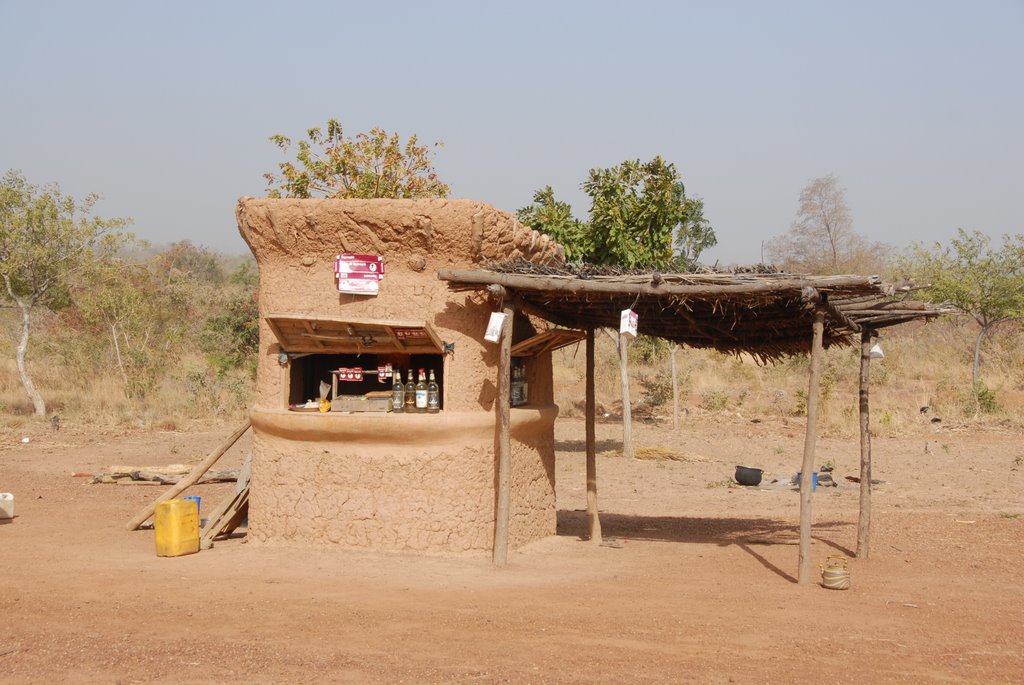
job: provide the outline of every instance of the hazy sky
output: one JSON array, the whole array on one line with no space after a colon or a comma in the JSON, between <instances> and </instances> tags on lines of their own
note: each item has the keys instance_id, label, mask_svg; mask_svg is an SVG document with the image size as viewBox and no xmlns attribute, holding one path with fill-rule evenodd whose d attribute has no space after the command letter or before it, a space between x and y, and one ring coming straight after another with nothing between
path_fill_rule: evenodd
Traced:
<instances>
[{"instance_id":1,"label":"hazy sky","mask_svg":"<svg viewBox=\"0 0 1024 685\"><path fill-rule=\"evenodd\" d=\"M276 132L299 138L305 129L337 117L351 134L377 126L445 144L434 162L456 197L478 199L510 211L529 203L534 190L548 183L583 217L590 205L579 187L589 168L660 154L680 167L689 193L701 197L720 241L704 261L757 262L763 240L789 230L800 190L812 178L834 172L844 185L859 234L901 247L912 240L947 240L960 225L996 235L1024 232L1024 204L1018 195L1024 174L1024 2L589 2L114 2L37 2L0 0L0 170L19 169L34 183L57 182L70 194L102 193L99 215L133 217L136 234L157 243L186 239L221 251L243 252L233 213L238 196L265 194L264 174L285 158L266 138Z\"/></svg>"}]
</instances>

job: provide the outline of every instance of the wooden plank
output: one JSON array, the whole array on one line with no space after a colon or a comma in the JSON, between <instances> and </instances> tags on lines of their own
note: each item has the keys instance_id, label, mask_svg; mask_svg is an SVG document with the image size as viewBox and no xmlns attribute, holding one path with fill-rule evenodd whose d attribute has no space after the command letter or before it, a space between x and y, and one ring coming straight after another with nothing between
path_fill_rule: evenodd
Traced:
<instances>
[{"instance_id":1,"label":"wooden plank","mask_svg":"<svg viewBox=\"0 0 1024 685\"><path fill-rule=\"evenodd\" d=\"M317 346L321 349L326 349L326 347L322 341L324 339L323 336L318 335L316 330L309 321L305 319L301 321L301 325L305 330L306 332L302 334L302 337L308 339L312 339Z\"/></svg>"},{"instance_id":2,"label":"wooden plank","mask_svg":"<svg viewBox=\"0 0 1024 685\"><path fill-rule=\"evenodd\" d=\"M214 539L223 534L229 534L236 529L247 512L249 491L251 475L251 464L252 456L251 451L247 456L239 472L239 477L233 493L214 509L209 516L200 538L200 549L208 549L213 546Z\"/></svg>"},{"instance_id":3,"label":"wooden plank","mask_svg":"<svg viewBox=\"0 0 1024 685\"><path fill-rule=\"evenodd\" d=\"M251 478L252 460L252 452L250 451L247 455L239 471L239 474L234 491L238 493L249 487Z\"/></svg>"},{"instance_id":4,"label":"wooden plank","mask_svg":"<svg viewBox=\"0 0 1024 685\"><path fill-rule=\"evenodd\" d=\"M426 332L430 341L432 341L438 353L443 353L444 346L443 342L430 325L429 323L423 322L421 326Z\"/></svg>"},{"instance_id":5,"label":"wooden plank","mask_svg":"<svg viewBox=\"0 0 1024 685\"><path fill-rule=\"evenodd\" d=\"M510 509L511 450L510 445L510 400L511 340L513 329L514 310L507 304L503 309L505 318L502 329L498 363L498 394L496 406L498 433L497 447L498 486L493 554L493 565L503 566L507 563Z\"/></svg>"},{"instance_id":6,"label":"wooden plank","mask_svg":"<svg viewBox=\"0 0 1024 685\"><path fill-rule=\"evenodd\" d=\"M247 421L238 429L223 443L206 457L203 462L197 465L187 477L173 486L154 501L145 507L132 518L126 525L127 530L132 531L136 530L153 515L156 505L162 502L173 498L198 481L213 465L250 427L251 423Z\"/></svg>"},{"instance_id":7,"label":"wooden plank","mask_svg":"<svg viewBox=\"0 0 1024 685\"><path fill-rule=\"evenodd\" d=\"M249 491L248 486L240 492L235 492L213 512L200 536L200 549L208 549L213 546L214 538L224 535L228 535L236 529L247 512Z\"/></svg>"},{"instance_id":8,"label":"wooden plank","mask_svg":"<svg viewBox=\"0 0 1024 685\"><path fill-rule=\"evenodd\" d=\"M350 324L354 326L361 326L365 325L398 328L417 328L425 326L423 320L407 320L360 318L318 315L306 313L298 313L282 312L280 313L267 313L264 318L268 320L288 320L299 321L304 320L342 324Z\"/></svg>"},{"instance_id":9,"label":"wooden plank","mask_svg":"<svg viewBox=\"0 0 1024 685\"><path fill-rule=\"evenodd\" d=\"M589 538L592 543L599 545L602 541L602 536L597 497L596 450L596 430L595 426L596 416L595 381L595 333L593 328L588 328L586 334L586 391L585 403L586 477L587 503L587 514Z\"/></svg>"},{"instance_id":10,"label":"wooden plank","mask_svg":"<svg viewBox=\"0 0 1024 685\"><path fill-rule=\"evenodd\" d=\"M283 349L289 352L301 352L320 353L324 352L345 353L365 352L370 348L362 342L365 337L372 337L376 341L371 350L381 353L396 352L443 352L443 343L429 324L421 320L405 320L350 318L288 313L271 313L264 317ZM396 329L412 329L423 332L422 338L400 340Z\"/></svg>"},{"instance_id":11,"label":"wooden plank","mask_svg":"<svg viewBox=\"0 0 1024 685\"><path fill-rule=\"evenodd\" d=\"M578 330L552 329L544 331L513 345L511 352L512 357L533 357L581 341L585 336L585 332Z\"/></svg>"},{"instance_id":12,"label":"wooden plank","mask_svg":"<svg viewBox=\"0 0 1024 685\"><path fill-rule=\"evenodd\" d=\"M785 292L800 294L805 287L814 287L819 289L838 288L860 288L879 291L880 281L877 276L840 276L809 278L758 279L740 283L711 283L704 279L705 283L689 284L677 284L665 277L656 282L648 276L645 281L638 278L618 277L606 280L600 278L584 279L568 276L541 276L521 274L500 273L487 270L471 270L443 269L438 272L439 279L454 283L485 286L491 284L497 284L518 290L563 293L637 294L658 296L669 295L712 296L768 293L779 295Z\"/></svg>"},{"instance_id":13,"label":"wooden plank","mask_svg":"<svg viewBox=\"0 0 1024 685\"><path fill-rule=\"evenodd\" d=\"M811 582L812 570L811 548L812 494L817 429L818 407L820 394L821 360L823 350L824 310L820 308L815 311L811 352L811 364L807 398L807 420L804 451L801 470L800 501L800 538L798 583L803 585Z\"/></svg>"},{"instance_id":14,"label":"wooden plank","mask_svg":"<svg viewBox=\"0 0 1024 685\"><path fill-rule=\"evenodd\" d=\"M399 351L404 351L406 347L405 342L398 337L395 331L394 327L385 325L384 329L392 340Z\"/></svg>"},{"instance_id":15,"label":"wooden plank","mask_svg":"<svg viewBox=\"0 0 1024 685\"><path fill-rule=\"evenodd\" d=\"M860 558L868 558L870 551L870 534L872 477L872 460L869 421L869 391L870 353L874 331L866 330L862 332L861 344L859 398L860 448L860 481L858 530L856 556Z\"/></svg>"}]
</instances>

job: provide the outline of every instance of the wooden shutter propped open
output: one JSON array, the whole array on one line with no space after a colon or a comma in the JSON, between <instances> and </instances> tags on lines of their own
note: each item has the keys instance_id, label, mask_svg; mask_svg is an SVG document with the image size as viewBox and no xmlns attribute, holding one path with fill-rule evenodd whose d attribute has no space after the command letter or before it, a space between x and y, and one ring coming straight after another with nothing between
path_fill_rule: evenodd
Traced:
<instances>
[{"instance_id":1,"label":"wooden shutter propped open","mask_svg":"<svg viewBox=\"0 0 1024 685\"><path fill-rule=\"evenodd\" d=\"M511 357L531 357L555 350L580 341L586 337L585 332L581 330L557 328L542 332L513 345L511 351Z\"/></svg>"},{"instance_id":2,"label":"wooden shutter propped open","mask_svg":"<svg viewBox=\"0 0 1024 685\"><path fill-rule=\"evenodd\" d=\"M442 354L443 344L429 324L423 321L407 320L362 319L274 313L264 317L285 352L297 353L353 354L366 353L389 354Z\"/></svg>"}]
</instances>

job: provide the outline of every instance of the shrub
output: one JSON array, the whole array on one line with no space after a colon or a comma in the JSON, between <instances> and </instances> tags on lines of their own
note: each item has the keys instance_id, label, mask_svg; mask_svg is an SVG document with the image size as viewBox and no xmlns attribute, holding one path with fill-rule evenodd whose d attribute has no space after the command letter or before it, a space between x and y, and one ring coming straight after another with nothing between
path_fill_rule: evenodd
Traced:
<instances>
[{"instance_id":1,"label":"shrub","mask_svg":"<svg viewBox=\"0 0 1024 685\"><path fill-rule=\"evenodd\" d=\"M640 376L638 380L642 390L641 404L646 407L652 409L660 407L672 399L672 387L671 376L666 374L661 374L649 375L645 374Z\"/></svg>"},{"instance_id":2,"label":"shrub","mask_svg":"<svg viewBox=\"0 0 1024 685\"><path fill-rule=\"evenodd\" d=\"M730 396L727 390L710 390L702 393L699 405L702 409L709 411L718 411L727 409L730 404Z\"/></svg>"},{"instance_id":3,"label":"shrub","mask_svg":"<svg viewBox=\"0 0 1024 685\"><path fill-rule=\"evenodd\" d=\"M975 389L974 396L974 401L978 412L985 414L995 414L1001 412L1001 408L998 402L994 391L990 390L983 381L979 381Z\"/></svg>"}]
</instances>

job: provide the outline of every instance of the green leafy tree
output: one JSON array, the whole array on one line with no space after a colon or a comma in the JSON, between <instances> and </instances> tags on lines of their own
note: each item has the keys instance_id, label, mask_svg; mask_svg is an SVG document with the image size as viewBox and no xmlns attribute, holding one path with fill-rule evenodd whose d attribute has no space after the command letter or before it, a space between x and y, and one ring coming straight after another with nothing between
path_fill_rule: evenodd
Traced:
<instances>
[{"instance_id":1,"label":"green leafy tree","mask_svg":"<svg viewBox=\"0 0 1024 685\"><path fill-rule=\"evenodd\" d=\"M615 264L630 267L647 267L692 266L703 251L717 243L713 230L703 216L703 202L686 197L685 189L675 165L666 162L659 156L644 164L635 159L606 169L592 169L582 187L591 198L590 225L594 248L589 261L600 264Z\"/></svg>"},{"instance_id":2,"label":"green leafy tree","mask_svg":"<svg viewBox=\"0 0 1024 685\"><path fill-rule=\"evenodd\" d=\"M659 156L647 162L630 160L613 167L592 169L582 187L591 198L590 218L585 222L575 219L569 204L555 199L551 186L536 191L532 204L517 211L520 222L549 235L565 248L568 258L589 263L633 267L671 268L682 271L690 270L704 251L717 243L713 228L705 217L703 200L686 197L685 187L675 166Z\"/></svg>"},{"instance_id":3,"label":"green leafy tree","mask_svg":"<svg viewBox=\"0 0 1024 685\"><path fill-rule=\"evenodd\" d=\"M594 247L588 224L573 217L571 206L567 203L556 200L551 186L547 186L534 194L533 204L518 210L517 217L521 223L547 235L563 247L567 260L576 261L585 259L593 253Z\"/></svg>"},{"instance_id":4,"label":"green leafy tree","mask_svg":"<svg viewBox=\"0 0 1024 685\"><path fill-rule=\"evenodd\" d=\"M994 248L989 237L978 231L969 232L959 228L957 236L946 247L937 242L929 248L917 243L912 246L909 255L900 261L899 268L907 276L922 284L930 284L931 288L921 291L924 297L935 302L946 302L974 320L980 326L975 345L972 369L972 388L976 398L978 393L981 351L984 338L999 324L1024 317L1024 235L1003 236L1001 248Z\"/></svg>"},{"instance_id":5,"label":"green leafy tree","mask_svg":"<svg viewBox=\"0 0 1024 685\"><path fill-rule=\"evenodd\" d=\"M104 219L89 215L99 196L90 195L80 202L63 194L56 184L41 187L29 184L19 172L12 170L7 172L0 183L0 278L2 282L1 299L11 302L20 312L20 337L16 349L16 361L23 386L38 416L46 415L46 405L30 376L26 362L34 311L39 307L56 310L69 305L71 287L93 268L111 255L131 237L118 231L130 222L126 218Z\"/></svg>"},{"instance_id":6,"label":"green leafy tree","mask_svg":"<svg viewBox=\"0 0 1024 685\"><path fill-rule=\"evenodd\" d=\"M397 134L390 134L378 127L352 137L345 135L339 121L332 119L327 122L326 131L318 127L307 129L307 140L298 141L295 160L279 163L279 175L269 173L264 175L268 183L270 197L378 198L403 198L408 199L446 197L451 189L439 179L433 167L430 147L419 144L415 134L403 143ZM286 153L292 149L292 139L277 133L269 139Z\"/></svg>"}]
</instances>

